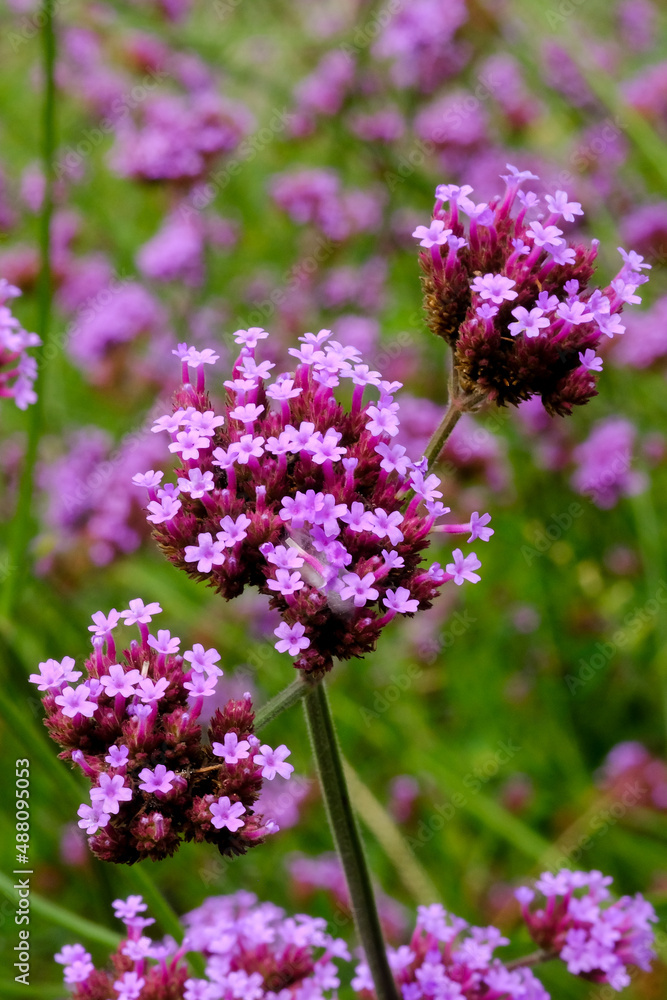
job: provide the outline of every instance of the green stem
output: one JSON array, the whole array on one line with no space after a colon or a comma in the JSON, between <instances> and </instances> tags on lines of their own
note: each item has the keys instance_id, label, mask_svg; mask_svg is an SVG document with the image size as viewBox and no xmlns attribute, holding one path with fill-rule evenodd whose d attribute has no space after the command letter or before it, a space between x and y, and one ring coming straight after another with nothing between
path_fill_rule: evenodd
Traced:
<instances>
[{"instance_id":1,"label":"green stem","mask_svg":"<svg viewBox=\"0 0 667 1000\"><path fill-rule=\"evenodd\" d=\"M388 962L370 876L358 827L355 819L345 778L342 759L324 684L320 683L305 697L304 706L320 784L334 841L345 875L357 932L373 979L377 1000L398 1000L397 990Z\"/></svg>"},{"instance_id":2,"label":"green stem","mask_svg":"<svg viewBox=\"0 0 667 1000\"><path fill-rule=\"evenodd\" d=\"M462 415L463 410L452 400L446 411L440 424L433 434L424 453L427 460L429 470L438 458L448 438Z\"/></svg>"},{"instance_id":3,"label":"green stem","mask_svg":"<svg viewBox=\"0 0 667 1000\"><path fill-rule=\"evenodd\" d=\"M554 959L558 957L558 952L540 949L530 954L505 963L507 969L511 970L515 969L532 967Z\"/></svg>"},{"instance_id":4,"label":"green stem","mask_svg":"<svg viewBox=\"0 0 667 1000\"><path fill-rule=\"evenodd\" d=\"M254 730L258 731L306 696L318 682L303 679L299 677L258 710L255 719Z\"/></svg>"},{"instance_id":5,"label":"green stem","mask_svg":"<svg viewBox=\"0 0 667 1000\"><path fill-rule=\"evenodd\" d=\"M38 369L34 388L38 399L29 409L28 438L16 509L9 532L8 576L2 598L2 613L9 618L19 597L25 574L31 527L31 506L38 449L43 423L44 364L49 331L52 295L52 281L50 257L51 223L53 208L53 168L55 145L55 76L56 44L54 26L54 0L44 0L42 8L43 19L42 36L42 61L44 80L42 123L42 163L45 182L44 198L40 214L40 275L38 291L38 309L36 330L43 343L35 352Z\"/></svg>"}]
</instances>

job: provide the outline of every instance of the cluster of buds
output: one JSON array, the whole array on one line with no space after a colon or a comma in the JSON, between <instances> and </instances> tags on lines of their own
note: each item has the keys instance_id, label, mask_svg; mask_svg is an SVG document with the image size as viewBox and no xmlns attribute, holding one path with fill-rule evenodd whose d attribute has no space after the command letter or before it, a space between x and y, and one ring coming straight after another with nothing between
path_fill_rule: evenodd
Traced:
<instances>
[{"instance_id":1,"label":"cluster of buds","mask_svg":"<svg viewBox=\"0 0 667 1000\"><path fill-rule=\"evenodd\" d=\"M508 163L505 192L488 203L473 203L471 186L438 185L431 225L417 227L413 235L420 240L425 309L431 330L452 346L456 379L470 410L488 399L501 405L514 404L538 394L549 414L566 415L596 394L596 373L602 369L602 360L595 354L600 341L625 332L619 315L626 303L638 303L637 287L649 279L640 271L651 267L642 257L619 248L624 263L607 288L589 290L599 241L590 246L567 244L560 225L584 214L578 202L570 202L564 190L546 196L546 216L536 192L521 189L525 182L539 179L529 171L521 172Z\"/></svg>"},{"instance_id":2,"label":"cluster of buds","mask_svg":"<svg viewBox=\"0 0 667 1000\"><path fill-rule=\"evenodd\" d=\"M60 756L78 765L91 782L90 803L79 806L79 826L87 832L92 852L103 860L130 864L147 857L156 860L172 855L183 840L214 843L222 855L237 856L278 830L277 824L253 809L262 790L263 779L288 778L294 767L285 761L290 752L284 744L274 749L261 743L253 733L254 714L249 694L214 711L208 729L209 744L202 744L202 730L198 722L205 699L213 696L222 671L217 665L221 654L200 644L179 655L180 640L165 629L151 635L148 625L161 608L159 604L134 599L125 611L95 612L91 628L94 653L85 663L86 678L77 684L82 675L71 657L43 662L29 679L41 690L46 715L45 724L52 738L64 749ZM117 652L113 632L120 622L139 626L140 641L133 639L124 653Z\"/></svg>"},{"instance_id":3,"label":"cluster of buds","mask_svg":"<svg viewBox=\"0 0 667 1000\"><path fill-rule=\"evenodd\" d=\"M450 510L441 503L440 479L428 471L425 460L413 462L393 439L399 431L398 403L393 398L401 383L388 382L362 362L358 350L330 340L331 331L304 334L299 347L289 349L297 368L266 384L274 363L255 360L255 348L268 334L260 328L237 331L234 336L241 349L228 381L226 401L214 410L205 388L204 365L217 362L215 352L179 345L184 385L175 395L174 412L157 419L153 429L170 435L169 451L180 459L175 482L161 486L163 473L150 471L133 479L149 491L148 518L154 525L154 536L168 559L195 579L207 582L228 600L237 596L248 586L256 586L282 615L275 648L296 658L294 666L312 674L330 670L333 658L360 657L373 650L381 630L398 614L410 614L428 608L444 582L479 581L477 555L454 550L450 564L423 566L422 555L434 530L469 534L468 541L490 538L489 515L475 512L465 524L435 525ZM338 402L333 390L347 380L353 384L350 408ZM380 397L363 405L365 388L372 387ZM191 384L190 370L197 370L196 385Z\"/></svg>"},{"instance_id":4,"label":"cluster of buds","mask_svg":"<svg viewBox=\"0 0 667 1000\"><path fill-rule=\"evenodd\" d=\"M527 887L521 887L515 892L531 935L547 955L560 957L571 973L593 982L607 983L617 992L631 983L627 965L634 965L648 972L654 955L653 946L654 933L650 924L658 920L652 906L638 893L633 897L625 896L614 902L609 902L610 893L607 887L614 880L598 871L585 872L563 869L555 875L544 873L534 886L545 898L545 906L531 911L528 907L535 899L535 892Z\"/></svg>"},{"instance_id":5,"label":"cluster of buds","mask_svg":"<svg viewBox=\"0 0 667 1000\"><path fill-rule=\"evenodd\" d=\"M37 365L35 359L26 353L27 349L42 344L38 334L26 332L12 313L6 302L21 295L21 290L10 284L3 277L0 281L0 397L13 398L17 406L23 410L35 402L37 398L33 388L33 384L37 375Z\"/></svg>"},{"instance_id":6,"label":"cluster of buds","mask_svg":"<svg viewBox=\"0 0 667 1000\"><path fill-rule=\"evenodd\" d=\"M54 957L63 966L65 983L71 988L73 1000L107 1000L112 995L118 1000L289 1000L326 1000L340 984L333 958L350 959L345 942L327 935L325 920L301 915L290 918L278 907L270 903L259 903L252 893L241 891L233 895L209 898L201 907L185 916L186 933L181 947L169 938L160 943L152 941L144 932L154 921L142 915L147 908L140 895L113 902L115 915L125 923L126 935L112 955L107 969L96 969L88 952L81 944L67 945ZM206 964L206 978L193 978L184 959L187 952L202 954Z\"/></svg>"}]
</instances>

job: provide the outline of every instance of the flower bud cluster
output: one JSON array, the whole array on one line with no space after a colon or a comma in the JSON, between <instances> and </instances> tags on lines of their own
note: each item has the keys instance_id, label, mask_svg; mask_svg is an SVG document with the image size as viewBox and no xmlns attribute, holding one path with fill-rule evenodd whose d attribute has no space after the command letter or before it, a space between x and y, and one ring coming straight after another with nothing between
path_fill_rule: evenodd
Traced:
<instances>
[{"instance_id":1,"label":"flower bud cluster","mask_svg":"<svg viewBox=\"0 0 667 1000\"><path fill-rule=\"evenodd\" d=\"M289 778L294 767L285 761L290 752L284 744L274 749L261 743L253 732L254 714L249 693L214 712L207 731L209 743L202 743L202 728L197 721L206 698L213 696L222 671L217 665L221 654L198 643L180 656L180 639L161 629L153 636L147 627L161 607L135 598L125 611L95 612L91 628L94 652L86 662L85 680L71 657L43 662L29 680L38 686L46 712L45 724L52 738L64 749L60 756L78 765L91 782L90 803L79 806L79 826L87 832L92 852L103 860L130 864L147 857L157 860L173 854L183 840L214 843L222 855L240 855L279 829L276 823L254 810L264 779ZM124 653L117 652L113 632L120 622L139 625L140 641L133 639Z\"/></svg>"},{"instance_id":2,"label":"flower bud cluster","mask_svg":"<svg viewBox=\"0 0 667 1000\"><path fill-rule=\"evenodd\" d=\"M596 374L603 366L595 351L604 336L611 338L625 332L619 316L625 304L642 302L635 290L648 279L641 271L651 267L638 255L619 248L624 264L606 288L588 289L599 245L567 244L560 226L584 214L580 205L561 190L545 197L546 213L536 192L521 189L525 182L539 179L529 171L519 171L509 163L505 193L484 204L472 202L470 185L439 184L430 227L418 226L412 234L420 240L425 309L431 330L451 343L460 388L478 403L486 398L504 406L539 395L549 413L564 415L596 394Z\"/></svg>"},{"instance_id":3,"label":"flower bud cluster","mask_svg":"<svg viewBox=\"0 0 667 1000\"><path fill-rule=\"evenodd\" d=\"M382 629L397 614L410 614L428 608L444 582L478 582L479 559L456 548L444 570L437 562L426 569L421 560L437 521L450 511L441 502L440 479L427 471L425 460L414 463L394 440L399 430L399 405L393 397L402 384L388 381L364 364L357 349L330 340L331 331L304 334L298 348L289 349L297 368L266 384L274 363L255 360L255 347L269 334L257 327L234 334L242 349L226 386L226 403L215 411L205 390L203 366L218 360L214 352L180 345L178 352L183 368L183 388L175 394L175 411L157 420L153 429L170 435L169 451L179 459L175 483L162 485L162 473L151 470L133 481L149 490L148 518L155 526L155 539L171 562L231 600L249 586L256 586L282 615L276 648L296 658L295 667L319 674L331 668L333 656L345 659L371 652ZM489 540L488 516L474 513L467 523L438 528ZM351 407L342 406L333 391L347 380L352 384ZM380 397L363 405L367 386ZM190 383L190 370L197 370L196 386Z\"/></svg>"},{"instance_id":4,"label":"flower bud cluster","mask_svg":"<svg viewBox=\"0 0 667 1000\"><path fill-rule=\"evenodd\" d=\"M336 967L332 959L350 959L345 942L327 935L325 920L302 915L291 917L272 903L259 903L252 893L241 891L229 896L211 897L200 907L185 916L186 933L181 947L171 939L154 943L144 930L155 921L142 915L147 907L141 896L133 895L113 902L115 915L125 923L126 933L106 969L95 969L90 955L81 944L67 945L54 957L63 966L65 983L71 988L73 1000L106 1000L113 995L116 1000L327 1000L340 984ZM184 959L187 952L199 953L205 960L205 978L192 976Z\"/></svg>"}]
</instances>

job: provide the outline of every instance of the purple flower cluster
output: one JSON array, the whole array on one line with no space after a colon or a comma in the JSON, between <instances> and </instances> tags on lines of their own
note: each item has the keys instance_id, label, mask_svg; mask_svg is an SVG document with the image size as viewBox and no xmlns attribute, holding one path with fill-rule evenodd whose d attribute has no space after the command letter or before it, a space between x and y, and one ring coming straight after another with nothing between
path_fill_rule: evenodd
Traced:
<instances>
[{"instance_id":1,"label":"purple flower cluster","mask_svg":"<svg viewBox=\"0 0 667 1000\"><path fill-rule=\"evenodd\" d=\"M242 350L225 385L228 391L225 404L216 414L204 389L204 364L218 360L213 351L179 346L184 386L175 396L175 411L156 420L154 430L169 433L169 451L178 457L177 483L162 485L162 473L151 470L133 481L149 489L148 518L155 526L155 538L169 560L196 579L207 582L228 599L238 596L246 586L258 586L285 619L276 630L278 650L296 658L294 666L309 672L330 670L333 658L361 657L372 650L383 627L396 616L428 608L444 582L479 581L477 556L455 548L451 563L424 568L420 559L438 519L450 511L441 502L440 480L393 441L399 430L398 404L393 398L401 383L389 383L363 363L359 351L331 340L330 330L305 334L298 348L289 349L297 367L266 385L273 362L255 360L255 345L269 335L259 327L235 332ZM469 523L449 528L486 541L488 515L472 517ZM348 411L337 401L333 390L346 380L352 383L352 404ZM372 387L380 397L363 405L365 388ZM190 383L190 370L197 371L196 387Z\"/></svg>"},{"instance_id":2,"label":"purple flower cluster","mask_svg":"<svg viewBox=\"0 0 667 1000\"><path fill-rule=\"evenodd\" d=\"M622 417L613 416L597 422L586 440L574 448L572 456L577 466L571 480L573 486L578 492L589 496L598 507L605 509L613 507L622 496L636 495L646 488L648 480L644 473L633 468L633 451L637 434L636 429L630 421Z\"/></svg>"},{"instance_id":3,"label":"purple flower cluster","mask_svg":"<svg viewBox=\"0 0 667 1000\"><path fill-rule=\"evenodd\" d=\"M625 741L613 747L608 754L597 776L597 784L605 793L619 804L623 814L630 808L646 808L667 812L667 763L662 759L653 755L643 744L635 741Z\"/></svg>"},{"instance_id":4,"label":"purple flower cluster","mask_svg":"<svg viewBox=\"0 0 667 1000\"><path fill-rule=\"evenodd\" d=\"M608 887L614 879L598 871L584 872L564 869L555 874L543 873L534 886L545 898L544 907L529 910L536 893L525 885L515 892L532 937L546 952L561 958L571 973L594 982L608 983L617 991L629 985L628 964L647 971L654 956L653 945L654 933L650 925L658 920L651 905L639 894L611 902Z\"/></svg>"},{"instance_id":5,"label":"purple flower cluster","mask_svg":"<svg viewBox=\"0 0 667 1000\"><path fill-rule=\"evenodd\" d=\"M352 915L350 896L341 862L335 853L328 852L315 856L309 856L296 852L288 857L287 868L292 881L293 890L300 903L308 902L322 889L328 894L332 904L338 914ZM390 941L400 941L404 939L407 928L406 912L403 906L376 886L375 895L379 918L385 938Z\"/></svg>"},{"instance_id":6,"label":"purple flower cluster","mask_svg":"<svg viewBox=\"0 0 667 1000\"><path fill-rule=\"evenodd\" d=\"M128 933L112 956L109 970L95 969L90 956L80 944L66 945L54 958L64 966L65 982L72 990L73 1000L107 1000L113 988L119 1000L277 1000L322 1000L340 985L335 960L351 960L345 943L326 934L326 921L301 914L291 918L272 903L259 903L253 894L241 891L229 896L212 897L183 918L187 930L180 948L171 938L156 944L143 932L154 921L142 915L147 908L140 895L114 901L115 915L124 922ZM563 871L554 876L545 872L535 885L547 896L547 908L531 913L526 907L535 894L525 886L516 891L532 934L544 950L540 960L561 959L572 974L621 990L630 981L625 967L629 962L647 970L652 956L654 909L639 895L602 906L610 897L606 887L612 880L597 873ZM509 942L495 926L475 927L436 904L419 907L415 930L409 944L387 949L388 959L403 1000L549 1000L549 995L531 970L535 955L504 964L493 952ZM365 1000L375 995L369 969L363 959L357 966L351 987ZM191 978L184 957L187 952L202 954L206 963L205 978ZM584 895L574 896L578 889L587 889Z\"/></svg>"},{"instance_id":7,"label":"purple flower cluster","mask_svg":"<svg viewBox=\"0 0 667 1000\"><path fill-rule=\"evenodd\" d=\"M37 399L33 386L37 373L37 365L35 359L26 353L28 348L40 345L41 341L37 334L26 332L14 316L7 304L11 299L21 295L21 291L3 278L0 281L0 397L13 398L18 408L24 410Z\"/></svg>"},{"instance_id":8,"label":"purple flower cluster","mask_svg":"<svg viewBox=\"0 0 667 1000\"><path fill-rule=\"evenodd\" d=\"M542 949L542 953L505 963L493 955L497 947L510 943L495 926L476 927L449 913L439 904L419 907L416 927L410 943L387 951L389 963L404 1000L549 1000L549 995L529 967L537 962L560 958L572 974L592 981L609 983L614 990L620 990L630 982L626 967L630 963L647 971L654 955L652 923L658 920L652 908L639 894L610 903L607 886L613 880L597 871L587 872L563 870L556 875L544 872L535 885L548 899L545 908L531 912L528 908L536 893L524 885L515 892L531 934ZM375 995L368 966L363 960L357 967L352 986L365 999ZM577 890L585 890L584 894L574 895Z\"/></svg>"},{"instance_id":9,"label":"purple flower cluster","mask_svg":"<svg viewBox=\"0 0 667 1000\"><path fill-rule=\"evenodd\" d=\"M419 907L415 930L408 945L387 949L388 960L403 1000L479 1000L483 998L509 1000L549 1000L549 995L529 968L510 969L499 959L494 957L495 948L510 943L497 928L469 926L465 920L448 913L440 903ZM366 1000L375 995L368 965L363 960L357 967L351 987Z\"/></svg>"},{"instance_id":10,"label":"purple flower cluster","mask_svg":"<svg viewBox=\"0 0 667 1000\"><path fill-rule=\"evenodd\" d=\"M606 289L587 290L592 275L598 246L568 245L559 226L584 214L580 205L561 190L545 197L546 217L542 209L542 201L534 192L522 189L526 181L539 179L529 171L519 171L509 163L504 196L496 196L488 203L471 201L471 186L441 185L436 189L436 201L431 225L417 227L413 234L421 242L420 263L423 270L424 304L431 330L451 343L459 385L477 406L484 398L505 406L539 394L548 412L564 416L596 394L595 375L603 366L595 351L604 336L611 338L624 332L619 315L625 303L638 303L637 287L649 279L640 272L651 267L638 254L620 249L624 264ZM511 214L518 200L518 213Z\"/></svg>"},{"instance_id":11,"label":"purple flower cluster","mask_svg":"<svg viewBox=\"0 0 667 1000\"><path fill-rule=\"evenodd\" d=\"M350 959L345 942L327 935L325 920L301 915L290 917L272 903L259 903L252 893L241 891L229 896L212 897L183 918L187 931L180 947L171 938L159 943L150 939L144 932L154 921L143 915L147 908L141 896L133 895L113 902L115 915L125 923L126 933L106 969L95 969L90 955L81 944L65 945L54 959L64 967L64 981L71 988L73 1000L107 1000L112 993L116 1000L294 1000L326 1000L339 985L337 969L332 959ZM205 978L191 977L185 958L187 952L199 952L206 960Z\"/></svg>"},{"instance_id":12,"label":"purple flower cluster","mask_svg":"<svg viewBox=\"0 0 667 1000\"><path fill-rule=\"evenodd\" d=\"M205 698L213 696L222 671L217 665L221 654L198 643L180 656L180 639L161 629L153 636L148 626L161 607L135 598L124 611L96 612L90 627L94 652L85 664L87 674L83 682L72 657L42 662L30 679L43 694L47 730L64 751L60 756L78 765L91 782L90 803L79 806L79 826L88 833L91 850L103 860L130 864L146 856L156 860L174 854L182 840L214 843L222 854L237 855L260 843L279 826L254 810L264 779L289 778L293 768L286 760L290 753L286 746L261 745L253 730L254 715L249 694L216 710L207 729L210 744L202 744L199 719ZM131 640L129 648L119 655L113 633L120 623L139 626L141 641Z\"/></svg>"},{"instance_id":13,"label":"purple flower cluster","mask_svg":"<svg viewBox=\"0 0 667 1000\"><path fill-rule=\"evenodd\" d=\"M115 144L111 153L112 166L123 176L146 181L166 181L190 184L204 176L217 156L235 149L254 124L252 117L244 106L222 97L213 91L204 90L187 95L162 94L148 99L143 104L137 121L128 115L118 123Z\"/></svg>"}]
</instances>

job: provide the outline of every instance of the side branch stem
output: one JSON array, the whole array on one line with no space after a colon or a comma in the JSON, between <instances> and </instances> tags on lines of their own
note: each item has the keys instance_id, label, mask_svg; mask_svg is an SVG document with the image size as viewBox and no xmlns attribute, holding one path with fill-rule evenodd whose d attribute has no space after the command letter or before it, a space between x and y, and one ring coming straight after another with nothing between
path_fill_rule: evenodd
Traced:
<instances>
[{"instance_id":1,"label":"side branch stem","mask_svg":"<svg viewBox=\"0 0 667 1000\"><path fill-rule=\"evenodd\" d=\"M540 949L532 953L505 963L506 967L510 970L532 967L554 959L558 957L558 952L552 950L548 951L543 949Z\"/></svg>"},{"instance_id":2,"label":"side branch stem","mask_svg":"<svg viewBox=\"0 0 667 1000\"><path fill-rule=\"evenodd\" d=\"M322 792L334 841L345 875L357 932L373 979L377 1000L398 1000L397 989L388 963L370 876L359 831L352 807L344 772L343 763L324 684L320 682L304 700L306 717Z\"/></svg>"},{"instance_id":3,"label":"side branch stem","mask_svg":"<svg viewBox=\"0 0 667 1000\"><path fill-rule=\"evenodd\" d=\"M463 411L458 405L456 401L452 398L440 424L432 436L425 451L429 470L437 460L448 438L462 415Z\"/></svg>"},{"instance_id":4,"label":"side branch stem","mask_svg":"<svg viewBox=\"0 0 667 1000\"><path fill-rule=\"evenodd\" d=\"M258 731L306 696L319 682L315 680L306 680L298 677L294 681L258 710L255 717L254 730Z\"/></svg>"}]
</instances>

